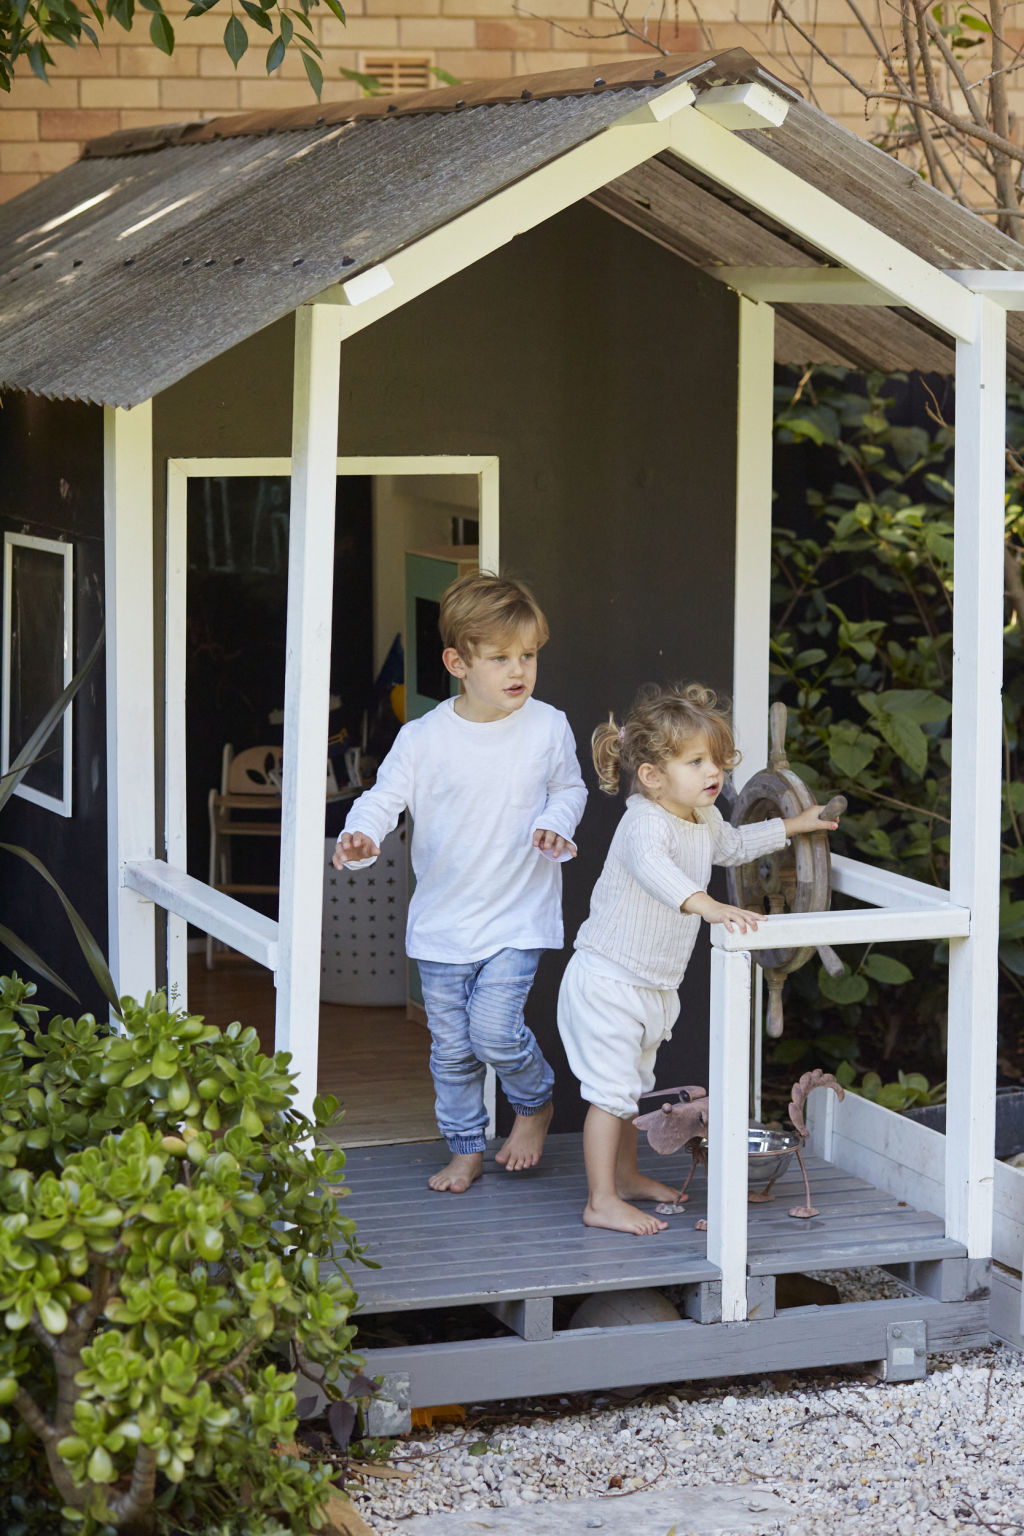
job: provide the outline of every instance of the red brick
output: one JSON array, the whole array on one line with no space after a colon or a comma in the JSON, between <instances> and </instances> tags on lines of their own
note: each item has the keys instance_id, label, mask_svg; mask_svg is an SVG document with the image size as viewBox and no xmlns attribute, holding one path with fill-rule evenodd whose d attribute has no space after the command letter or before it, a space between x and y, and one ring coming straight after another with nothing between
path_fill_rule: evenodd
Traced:
<instances>
[{"instance_id":1,"label":"red brick","mask_svg":"<svg viewBox=\"0 0 1024 1536\"><path fill-rule=\"evenodd\" d=\"M670 53L700 52L702 47L700 30L696 25L673 22L662 22L659 28L656 22L651 22L649 29L649 35L652 41ZM653 56L655 52L648 43L637 37L630 37L626 42L630 51L644 53Z\"/></svg>"},{"instance_id":2,"label":"red brick","mask_svg":"<svg viewBox=\"0 0 1024 1536\"><path fill-rule=\"evenodd\" d=\"M43 140L86 140L116 132L120 126L120 113L116 110L80 110L45 110L40 113L39 137ZM2 119L0 119L0 133L2 133Z\"/></svg>"},{"instance_id":3,"label":"red brick","mask_svg":"<svg viewBox=\"0 0 1024 1536\"><path fill-rule=\"evenodd\" d=\"M487 18L476 21L476 44L478 48L490 50L536 50L550 48L552 40L552 30L549 22L538 19L519 19L510 21Z\"/></svg>"}]
</instances>

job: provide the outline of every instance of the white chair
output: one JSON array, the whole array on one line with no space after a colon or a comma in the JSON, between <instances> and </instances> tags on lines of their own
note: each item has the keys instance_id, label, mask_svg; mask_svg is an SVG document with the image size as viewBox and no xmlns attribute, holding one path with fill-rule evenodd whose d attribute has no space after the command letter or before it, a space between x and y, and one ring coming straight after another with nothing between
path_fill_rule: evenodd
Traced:
<instances>
[{"instance_id":1,"label":"white chair","mask_svg":"<svg viewBox=\"0 0 1024 1536\"><path fill-rule=\"evenodd\" d=\"M282 748L276 745L251 747L236 754L231 743L223 748L221 790L210 789L208 800L210 836L208 881L213 888L236 895L249 894L276 894L280 887L275 883L234 882L232 878L231 839L238 837L272 837L280 839L281 820L245 818L238 813L281 811L281 770ZM206 943L206 964L212 970L216 954L225 952L209 934Z\"/></svg>"}]
</instances>

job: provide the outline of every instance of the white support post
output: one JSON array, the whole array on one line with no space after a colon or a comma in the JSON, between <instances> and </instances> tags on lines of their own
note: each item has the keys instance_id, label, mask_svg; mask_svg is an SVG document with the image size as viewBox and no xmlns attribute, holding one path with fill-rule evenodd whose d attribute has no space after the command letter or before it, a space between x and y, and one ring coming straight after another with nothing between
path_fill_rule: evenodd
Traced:
<instances>
[{"instance_id":1,"label":"white support post","mask_svg":"<svg viewBox=\"0 0 1024 1536\"><path fill-rule=\"evenodd\" d=\"M110 970L118 993L142 999L155 985L155 912L152 902L125 886L124 873L128 861L153 858L155 850L155 760L154 707L152 405L149 400L129 410L107 407L104 414L104 498L108 856L108 945Z\"/></svg>"},{"instance_id":2,"label":"white support post","mask_svg":"<svg viewBox=\"0 0 1024 1536\"><path fill-rule=\"evenodd\" d=\"M292 461L288 574L282 790L279 944L275 1049L290 1051L298 1078L297 1108L309 1112L317 1088L324 831L323 823L327 749L340 369L340 308L318 304L299 307L295 319Z\"/></svg>"},{"instance_id":3,"label":"white support post","mask_svg":"<svg viewBox=\"0 0 1024 1536\"><path fill-rule=\"evenodd\" d=\"M747 1135L749 1080L749 1029L751 984L749 952L727 952L713 943L711 958L709 1094L710 1098L707 1258L720 1269L722 1289L722 1322L743 1321L747 1315Z\"/></svg>"},{"instance_id":4,"label":"white support post","mask_svg":"<svg viewBox=\"0 0 1024 1536\"><path fill-rule=\"evenodd\" d=\"M950 942L946 1151L946 1235L965 1244L969 1257L987 1257L991 1254L997 1022L1001 756L1002 615L1005 479L1005 311L991 300L976 297L976 342L957 344L954 536L951 900L971 909L971 935Z\"/></svg>"},{"instance_id":5,"label":"white support post","mask_svg":"<svg viewBox=\"0 0 1024 1536\"><path fill-rule=\"evenodd\" d=\"M187 475L178 462L168 463L166 514L165 668L164 713L164 790L166 863L184 872L187 867L186 747L187 735L186 700L187 520ZM167 911L167 970L169 994L178 1006L187 1007L187 920L176 912Z\"/></svg>"},{"instance_id":6,"label":"white support post","mask_svg":"<svg viewBox=\"0 0 1024 1536\"><path fill-rule=\"evenodd\" d=\"M765 764L768 731L772 489L772 428L774 408L774 310L741 297L739 303L733 675L733 722L736 739L744 755L732 776L738 790Z\"/></svg>"}]
</instances>

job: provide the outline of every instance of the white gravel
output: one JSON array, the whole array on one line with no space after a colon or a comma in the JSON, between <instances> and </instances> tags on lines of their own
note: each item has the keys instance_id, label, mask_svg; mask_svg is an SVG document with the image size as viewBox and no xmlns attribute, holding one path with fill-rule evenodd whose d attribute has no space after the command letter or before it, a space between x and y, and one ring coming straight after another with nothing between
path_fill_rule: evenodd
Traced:
<instances>
[{"instance_id":1,"label":"white gravel","mask_svg":"<svg viewBox=\"0 0 1024 1536\"><path fill-rule=\"evenodd\" d=\"M467 1407L467 1424L441 1428L397 1443L391 1464L415 1473L410 1479L373 1479L352 1492L362 1513L381 1536L399 1535L410 1515L558 1502L597 1495L628 1497L629 1491L744 1484L779 1495L793 1506L787 1536L930 1536L942 1532L995 1532L999 1536L1024 1536L1024 1354L1000 1345L955 1356L931 1356L926 1380L898 1385L877 1382L863 1372L807 1372L662 1388L634 1398L611 1392L567 1399ZM902 1293L886 1276L828 1274L849 1299Z\"/></svg>"}]
</instances>

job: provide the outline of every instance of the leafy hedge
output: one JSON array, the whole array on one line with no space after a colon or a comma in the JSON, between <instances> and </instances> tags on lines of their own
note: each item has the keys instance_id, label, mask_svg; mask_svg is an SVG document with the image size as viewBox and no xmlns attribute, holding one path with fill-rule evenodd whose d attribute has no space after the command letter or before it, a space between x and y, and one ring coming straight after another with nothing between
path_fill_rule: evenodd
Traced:
<instances>
[{"instance_id":1,"label":"leafy hedge","mask_svg":"<svg viewBox=\"0 0 1024 1536\"><path fill-rule=\"evenodd\" d=\"M948 886L950 809L953 527L951 470L953 433L933 398L925 420L907 424L903 381L824 368L777 388L776 442L792 473L805 480L804 504L777 507L773 564L772 690L790 707L789 744L792 764L811 785L844 792L851 804L833 848L939 886ZM790 984L817 1039L781 1041L774 1059L789 1063L815 1052L838 1059L860 1052L880 1057L940 1053L946 999L945 944L845 951L848 971L837 979L808 968ZM1024 804L1020 736L1024 697L1024 656L1019 618L1009 604L1006 613L1000 979L1003 1030L1016 1034L1024 990ZM1014 561L1024 544L1020 478L1010 475L1007 505L1007 547ZM1011 441L1024 437L1019 401L1013 401L1008 428Z\"/></svg>"},{"instance_id":2,"label":"leafy hedge","mask_svg":"<svg viewBox=\"0 0 1024 1536\"><path fill-rule=\"evenodd\" d=\"M8 1536L68 1530L91 1536L109 1532L266 1536L319 1529L331 1471L295 1454L297 1371L329 1385L356 1372L351 1316L356 1300L345 1268L358 1258L353 1223L340 1213L344 1154L317 1139L337 1109L334 1100L318 1100L312 1122L295 1110L287 1056L263 1056L255 1032L232 1023L224 1032L152 995L142 1004L123 998L124 1032L114 1033L91 1017L51 1019L42 1032L31 985L0 977L0 1344L0 1529Z\"/></svg>"}]
</instances>

